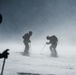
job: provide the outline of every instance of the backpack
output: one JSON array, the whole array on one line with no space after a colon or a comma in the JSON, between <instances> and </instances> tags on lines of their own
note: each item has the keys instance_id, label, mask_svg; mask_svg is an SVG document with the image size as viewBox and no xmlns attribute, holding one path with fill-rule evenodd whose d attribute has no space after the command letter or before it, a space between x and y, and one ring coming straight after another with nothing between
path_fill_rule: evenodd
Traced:
<instances>
[{"instance_id":1,"label":"backpack","mask_svg":"<svg viewBox=\"0 0 76 75\"><path fill-rule=\"evenodd\" d=\"M50 42L53 43L53 44L58 42L58 40L56 36L51 36L50 38Z\"/></svg>"},{"instance_id":2,"label":"backpack","mask_svg":"<svg viewBox=\"0 0 76 75\"><path fill-rule=\"evenodd\" d=\"M27 40L28 38L28 33L26 33L22 38Z\"/></svg>"}]
</instances>

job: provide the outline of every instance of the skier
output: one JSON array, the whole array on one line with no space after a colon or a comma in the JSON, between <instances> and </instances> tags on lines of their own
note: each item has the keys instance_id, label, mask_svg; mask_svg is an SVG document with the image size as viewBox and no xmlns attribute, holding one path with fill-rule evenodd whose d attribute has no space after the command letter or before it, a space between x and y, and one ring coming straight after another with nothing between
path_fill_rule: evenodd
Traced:
<instances>
[{"instance_id":1,"label":"skier","mask_svg":"<svg viewBox=\"0 0 76 75\"><path fill-rule=\"evenodd\" d=\"M23 42L25 46L24 55L27 55L28 57L29 53L29 43L31 43L30 38L32 35L32 31L29 31L29 33L26 33L22 38L24 39Z\"/></svg>"},{"instance_id":2,"label":"skier","mask_svg":"<svg viewBox=\"0 0 76 75\"><path fill-rule=\"evenodd\" d=\"M49 37L51 36L47 36L46 39L50 41L45 43L47 44L51 44L50 49L51 53L52 51L52 56L55 57L57 57L57 53L56 49L58 40L56 36L54 34L53 36Z\"/></svg>"}]
</instances>

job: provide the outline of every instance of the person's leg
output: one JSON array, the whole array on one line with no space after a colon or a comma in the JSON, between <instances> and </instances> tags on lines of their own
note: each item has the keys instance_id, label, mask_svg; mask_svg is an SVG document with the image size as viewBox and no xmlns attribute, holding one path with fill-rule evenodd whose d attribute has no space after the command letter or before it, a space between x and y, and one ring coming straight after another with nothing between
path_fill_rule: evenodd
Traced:
<instances>
[{"instance_id":1,"label":"person's leg","mask_svg":"<svg viewBox=\"0 0 76 75\"><path fill-rule=\"evenodd\" d=\"M24 54L27 55L29 54L29 46L27 42L25 45L25 47Z\"/></svg>"},{"instance_id":2,"label":"person's leg","mask_svg":"<svg viewBox=\"0 0 76 75\"><path fill-rule=\"evenodd\" d=\"M52 45L50 46L51 56L54 56L53 46Z\"/></svg>"},{"instance_id":3,"label":"person's leg","mask_svg":"<svg viewBox=\"0 0 76 75\"><path fill-rule=\"evenodd\" d=\"M57 51L56 50L57 44L54 44L53 47L54 56L57 57Z\"/></svg>"},{"instance_id":4,"label":"person's leg","mask_svg":"<svg viewBox=\"0 0 76 75\"><path fill-rule=\"evenodd\" d=\"M25 44L24 53L26 53L26 44L23 40L24 46Z\"/></svg>"},{"instance_id":5,"label":"person's leg","mask_svg":"<svg viewBox=\"0 0 76 75\"><path fill-rule=\"evenodd\" d=\"M50 50L53 54L52 46L51 44L50 49Z\"/></svg>"},{"instance_id":6,"label":"person's leg","mask_svg":"<svg viewBox=\"0 0 76 75\"><path fill-rule=\"evenodd\" d=\"M53 49L54 53L54 56L57 56L57 52L55 48L53 48L54 50Z\"/></svg>"}]
</instances>

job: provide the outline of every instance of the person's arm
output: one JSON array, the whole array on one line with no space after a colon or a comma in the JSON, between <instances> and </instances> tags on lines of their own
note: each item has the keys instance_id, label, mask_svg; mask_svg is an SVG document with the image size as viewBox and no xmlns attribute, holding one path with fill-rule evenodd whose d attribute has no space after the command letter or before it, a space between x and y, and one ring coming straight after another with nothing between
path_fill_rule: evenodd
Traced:
<instances>
[{"instance_id":1,"label":"person's arm","mask_svg":"<svg viewBox=\"0 0 76 75\"><path fill-rule=\"evenodd\" d=\"M24 36L21 37L24 39Z\"/></svg>"},{"instance_id":2,"label":"person's arm","mask_svg":"<svg viewBox=\"0 0 76 75\"><path fill-rule=\"evenodd\" d=\"M46 42L46 44L50 44L50 40L49 42Z\"/></svg>"},{"instance_id":3,"label":"person's arm","mask_svg":"<svg viewBox=\"0 0 76 75\"><path fill-rule=\"evenodd\" d=\"M29 39L29 43L31 43L31 41Z\"/></svg>"}]
</instances>

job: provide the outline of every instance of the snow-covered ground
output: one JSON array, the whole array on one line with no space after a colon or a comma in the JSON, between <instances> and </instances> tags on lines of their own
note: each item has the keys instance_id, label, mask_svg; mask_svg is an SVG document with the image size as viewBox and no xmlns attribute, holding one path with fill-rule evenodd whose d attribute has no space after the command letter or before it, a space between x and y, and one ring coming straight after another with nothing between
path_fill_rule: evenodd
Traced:
<instances>
[{"instance_id":1,"label":"snow-covered ground","mask_svg":"<svg viewBox=\"0 0 76 75\"><path fill-rule=\"evenodd\" d=\"M76 58L74 57L68 57L64 56L66 57L60 56L59 57L59 58L50 57L50 56L45 54L45 55L36 54L32 54L28 57L29 56L23 56L19 53L13 52L14 53L10 53L9 57L6 61L4 69L4 71L3 75L18 75L19 72L28 73L35 73L44 74L59 75L76 75ZM0 70L1 70L3 62L3 59L1 59L0 62Z\"/></svg>"}]
</instances>

